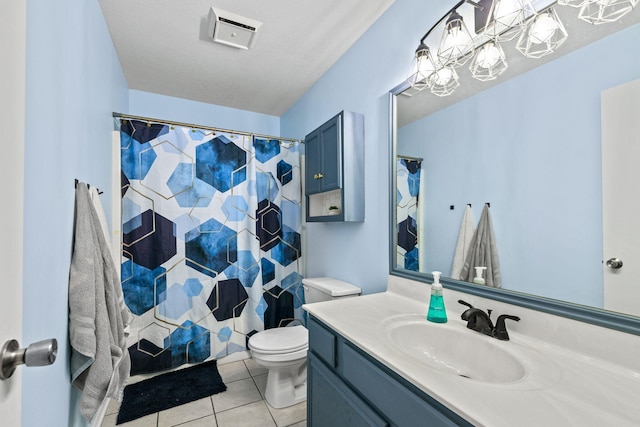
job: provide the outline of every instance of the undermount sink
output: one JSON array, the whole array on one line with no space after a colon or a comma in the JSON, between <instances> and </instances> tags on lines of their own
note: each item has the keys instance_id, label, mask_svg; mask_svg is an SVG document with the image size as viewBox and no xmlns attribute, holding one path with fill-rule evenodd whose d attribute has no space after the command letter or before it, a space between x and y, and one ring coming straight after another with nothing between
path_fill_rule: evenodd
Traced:
<instances>
[{"instance_id":1,"label":"undermount sink","mask_svg":"<svg viewBox=\"0 0 640 427\"><path fill-rule=\"evenodd\" d=\"M467 329L460 322L440 324L428 322L424 315L404 315L389 319L384 325L381 331L388 342L394 349L420 363L435 369L472 380L495 383L508 383L517 381L523 378L526 372L524 365L505 349L511 342L500 341Z\"/></svg>"}]
</instances>

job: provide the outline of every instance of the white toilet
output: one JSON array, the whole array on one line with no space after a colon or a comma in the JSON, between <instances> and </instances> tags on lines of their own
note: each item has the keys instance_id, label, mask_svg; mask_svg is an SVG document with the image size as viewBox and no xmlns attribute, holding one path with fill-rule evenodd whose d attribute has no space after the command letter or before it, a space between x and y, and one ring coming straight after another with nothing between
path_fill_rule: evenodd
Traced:
<instances>
[{"instance_id":1,"label":"white toilet","mask_svg":"<svg viewBox=\"0 0 640 427\"><path fill-rule=\"evenodd\" d=\"M266 401L274 408L284 408L306 400L306 377L308 338L308 331L303 325L267 329L251 336L248 343L252 357L256 363L268 369L268 373L265 396ZM305 300L307 304L340 298L357 296L361 293L361 289L351 284L333 278L321 277L303 279Z\"/></svg>"}]
</instances>

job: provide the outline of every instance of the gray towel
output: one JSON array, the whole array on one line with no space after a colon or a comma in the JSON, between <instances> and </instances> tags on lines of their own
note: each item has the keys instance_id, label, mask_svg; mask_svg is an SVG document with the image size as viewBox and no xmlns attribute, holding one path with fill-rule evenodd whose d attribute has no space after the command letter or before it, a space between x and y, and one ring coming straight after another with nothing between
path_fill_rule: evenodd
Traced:
<instances>
[{"instance_id":1,"label":"gray towel","mask_svg":"<svg viewBox=\"0 0 640 427\"><path fill-rule=\"evenodd\" d=\"M482 212L478 225L469 247L469 251L460 275L461 280L471 282L473 281L475 271L473 267L480 266L487 267L485 281L486 286L498 288L501 287L501 280L498 253L490 214L488 205L485 205Z\"/></svg>"},{"instance_id":2,"label":"gray towel","mask_svg":"<svg viewBox=\"0 0 640 427\"><path fill-rule=\"evenodd\" d=\"M467 205L464 211L463 217L459 232L458 239L454 255L451 278L459 280L461 279L461 272L464 266L475 231L471 210L471 206Z\"/></svg>"},{"instance_id":3,"label":"gray towel","mask_svg":"<svg viewBox=\"0 0 640 427\"><path fill-rule=\"evenodd\" d=\"M130 363L124 329L130 322L131 314L124 303L120 281L105 238L98 214L91 200L86 184L78 183L76 190L76 203L74 245L69 278L69 332L71 348L71 373L73 385L81 390L80 413L90 422L100 406L106 398L113 397L119 400L129 373Z\"/></svg>"}]
</instances>

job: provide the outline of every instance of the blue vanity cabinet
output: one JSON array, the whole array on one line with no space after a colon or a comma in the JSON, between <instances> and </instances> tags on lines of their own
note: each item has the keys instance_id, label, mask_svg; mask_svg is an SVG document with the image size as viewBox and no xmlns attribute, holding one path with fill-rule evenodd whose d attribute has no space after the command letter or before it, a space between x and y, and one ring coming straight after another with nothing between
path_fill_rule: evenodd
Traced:
<instances>
[{"instance_id":1,"label":"blue vanity cabinet","mask_svg":"<svg viewBox=\"0 0 640 427\"><path fill-rule=\"evenodd\" d=\"M306 218L307 222L364 221L364 117L360 114L344 111L338 114L310 133L305 138L305 193L307 205Z\"/></svg>"},{"instance_id":2,"label":"blue vanity cabinet","mask_svg":"<svg viewBox=\"0 0 640 427\"><path fill-rule=\"evenodd\" d=\"M308 324L309 333L307 423L311 427L360 426L437 427L468 426L472 425L431 397L332 330L314 317L310 316Z\"/></svg>"}]
</instances>

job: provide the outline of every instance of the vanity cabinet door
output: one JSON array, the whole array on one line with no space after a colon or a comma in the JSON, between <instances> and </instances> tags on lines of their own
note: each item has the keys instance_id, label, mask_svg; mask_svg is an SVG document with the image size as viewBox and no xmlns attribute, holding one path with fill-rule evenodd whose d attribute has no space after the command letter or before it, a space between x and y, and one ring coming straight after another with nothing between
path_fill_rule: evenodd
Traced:
<instances>
[{"instance_id":1,"label":"vanity cabinet door","mask_svg":"<svg viewBox=\"0 0 640 427\"><path fill-rule=\"evenodd\" d=\"M312 353L308 354L308 407L307 422L309 427L336 427L340 426L357 427L385 427L390 425L354 393Z\"/></svg>"}]
</instances>

